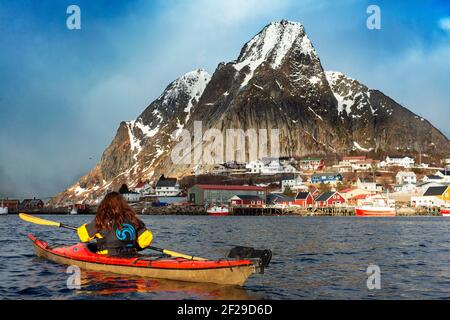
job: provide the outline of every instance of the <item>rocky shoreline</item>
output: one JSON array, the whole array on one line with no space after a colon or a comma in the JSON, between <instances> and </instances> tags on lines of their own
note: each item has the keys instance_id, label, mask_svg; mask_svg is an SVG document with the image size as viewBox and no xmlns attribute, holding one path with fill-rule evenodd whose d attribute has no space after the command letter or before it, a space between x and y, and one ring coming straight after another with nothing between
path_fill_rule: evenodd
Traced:
<instances>
[{"instance_id":1,"label":"rocky shoreline","mask_svg":"<svg viewBox=\"0 0 450 320\"><path fill-rule=\"evenodd\" d=\"M282 208L273 208L235 208L230 215L241 216L328 216L354 216L354 208L336 208L308 209L294 207ZM170 215L201 216L207 215L206 209L201 206L187 205L173 205L162 207L154 207L139 205L135 205L134 208L137 213L141 215ZM406 207L397 209L397 216L440 216L439 208L412 208ZM47 207L38 210L28 211L24 211L24 213L35 214L69 215L66 208L55 208ZM84 215L95 214L95 207L91 210L78 213L78 215Z\"/></svg>"}]
</instances>

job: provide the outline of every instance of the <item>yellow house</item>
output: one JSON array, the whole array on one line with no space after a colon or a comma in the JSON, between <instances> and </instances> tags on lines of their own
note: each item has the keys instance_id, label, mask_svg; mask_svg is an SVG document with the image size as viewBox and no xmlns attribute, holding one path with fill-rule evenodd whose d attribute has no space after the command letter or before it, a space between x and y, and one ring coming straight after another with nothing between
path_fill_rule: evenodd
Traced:
<instances>
[{"instance_id":1,"label":"yellow house","mask_svg":"<svg viewBox=\"0 0 450 320\"><path fill-rule=\"evenodd\" d=\"M435 197L444 201L446 204L450 204L450 186L438 186L436 187L431 187L425 192L424 197Z\"/></svg>"},{"instance_id":2,"label":"yellow house","mask_svg":"<svg viewBox=\"0 0 450 320\"><path fill-rule=\"evenodd\" d=\"M447 187L446 191L443 193L442 198L446 203L446 204L450 204L450 186L448 187Z\"/></svg>"}]
</instances>

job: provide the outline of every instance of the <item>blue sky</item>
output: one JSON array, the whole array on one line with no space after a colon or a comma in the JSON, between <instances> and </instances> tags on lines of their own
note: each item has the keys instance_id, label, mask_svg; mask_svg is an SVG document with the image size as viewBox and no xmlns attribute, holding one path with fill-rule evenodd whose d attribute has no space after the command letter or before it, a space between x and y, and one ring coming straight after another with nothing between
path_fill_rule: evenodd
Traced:
<instances>
[{"instance_id":1,"label":"blue sky","mask_svg":"<svg viewBox=\"0 0 450 320\"><path fill-rule=\"evenodd\" d=\"M236 59L244 43L271 21L286 19L301 22L317 50L325 69L341 71L372 88L379 89L406 107L428 119L449 136L448 112L450 107L450 1L383 1L345 0L341 1L295 0L276 1L260 0L121 1L103 0L33 0L0 0L0 197L47 197L65 189L94 166L113 137L120 121L135 119L162 91L172 80L193 69L203 68L212 74L219 62ZM66 9L71 3L81 7L81 30L67 30L66 25ZM366 29L367 6L376 3L381 9L381 30Z\"/></svg>"}]
</instances>

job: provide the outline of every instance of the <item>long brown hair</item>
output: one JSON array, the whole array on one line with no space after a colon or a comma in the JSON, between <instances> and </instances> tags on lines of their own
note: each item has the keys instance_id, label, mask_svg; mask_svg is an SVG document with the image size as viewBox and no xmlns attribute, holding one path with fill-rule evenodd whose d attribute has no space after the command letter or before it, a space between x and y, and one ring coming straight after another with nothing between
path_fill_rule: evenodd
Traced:
<instances>
[{"instance_id":1,"label":"long brown hair","mask_svg":"<svg viewBox=\"0 0 450 320\"><path fill-rule=\"evenodd\" d=\"M137 229L139 225L139 220L136 215L135 211L131 208L119 192L111 192L106 195L98 207L95 220L96 228L100 230L103 229L111 230L113 225L116 225L117 227L121 227L125 221L132 223Z\"/></svg>"}]
</instances>

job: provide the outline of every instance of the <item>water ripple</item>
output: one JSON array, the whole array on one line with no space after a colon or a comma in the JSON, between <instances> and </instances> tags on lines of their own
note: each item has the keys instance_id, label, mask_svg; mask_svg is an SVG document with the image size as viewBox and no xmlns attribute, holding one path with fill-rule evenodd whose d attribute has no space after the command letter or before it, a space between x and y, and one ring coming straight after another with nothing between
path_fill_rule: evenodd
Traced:
<instances>
[{"instance_id":1,"label":"water ripple","mask_svg":"<svg viewBox=\"0 0 450 320\"><path fill-rule=\"evenodd\" d=\"M252 276L243 288L226 287L214 285L194 284L157 280L88 271L83 271L81 288L77 290L67 289L66 267L52 263L36 257L26 235L31 232L52 243L69 244L77 241L77 234L59 229L49 229L24 223L15 216L2 217L0 228L0 244L2 248L0 259L0 299L208 299L446 299L450 298L450 264L449 239L450 219L433 218L356 219L351 217L334 218L266 217L213 217L167 216L144 216L144 220L154 233L155 245L200 256L219 258L226 256L229 249L237 245L272 249L274 254L270 268L266 269L265 274ZM377 264L381 270L381 290L371 291L366 287L367 276L366 269L371 264ZM64 215L53 218L67 224L80 225L93 217Z\"/></svg>"}]
</instances>

